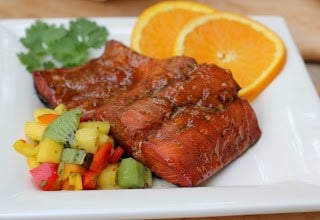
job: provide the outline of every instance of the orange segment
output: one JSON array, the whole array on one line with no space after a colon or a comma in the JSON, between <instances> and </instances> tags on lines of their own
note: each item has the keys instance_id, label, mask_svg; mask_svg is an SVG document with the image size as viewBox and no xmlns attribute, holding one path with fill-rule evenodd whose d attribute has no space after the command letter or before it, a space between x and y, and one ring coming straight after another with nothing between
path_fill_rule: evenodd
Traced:
<instances>
[{"instance_id":1,"label":"orange segment","mask_svg":"<svg viewBox=\"0 0 320 220\"><path fill-rule=\"evenodd\" d=\"M183 1L163 1L152 6L143 11L139 17L134 27L131 38L131 45L132 49L142 54L156 58L167 58L171 56L177 35L182 27L191 20L196 17L206 14L216 12L213 8L207 6L199 3Z\"/></svg>"},{"instance_id":2,"label":"orange segment","mask_svg":"<svg viewBox=\"0 0 320 220\"><path fill-rule=\"evenodd\" d=\"M254 99L274 78L280 71L285 61L285 48L282 42L277 35L261 24L250 19L239 15L228 13L216 13L216 14L201 16L191 21L183 27L176 40L175 47L173 55L186 55L194 58L200 63L213 63L227 69L231 70L233 76L242 88L239 92L239 95L249 100Z\"/></svg>"}]
</instances>

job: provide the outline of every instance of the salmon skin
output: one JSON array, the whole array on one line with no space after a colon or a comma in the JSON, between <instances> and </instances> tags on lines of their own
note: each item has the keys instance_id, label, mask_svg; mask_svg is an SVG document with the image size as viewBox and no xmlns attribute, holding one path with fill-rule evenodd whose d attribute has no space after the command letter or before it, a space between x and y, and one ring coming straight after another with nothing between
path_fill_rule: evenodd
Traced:
<instances>
[{"instance_id":1,"label":"salmon skin","mask_svg":"<svg viewBox=\"0 0 320 220\"><path fill-rule=\"evenodd\" d=\"M153 171L156 175L178 186L197 186L216 173L242 154L260 138L261 133L255 113L248 102L238 97L237 93L240 88L229 71L212 64L198 64L194 59L183 56L160 60L140 55L117 41L107 41L105 53L99 58L94 59L81 66L67 69L56 69L44 71L37 71L33 73L34 85L41 99L52 108L63 102L70 109L80 106L86 119L107 120L111 123L111 132L118 144L122 145L130 155L140 161Z\"/></svg>"}]
</instances>

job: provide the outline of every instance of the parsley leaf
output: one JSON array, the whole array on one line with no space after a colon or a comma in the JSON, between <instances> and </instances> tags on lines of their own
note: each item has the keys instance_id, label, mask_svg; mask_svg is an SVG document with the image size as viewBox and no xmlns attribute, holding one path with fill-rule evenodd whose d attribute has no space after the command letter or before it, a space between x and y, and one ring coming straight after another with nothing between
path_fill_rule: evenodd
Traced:
<instances>
[{"instance_id":1,"label":"parsley leaf","mask_svg":"<svg viewBox=\"0 0 320 220\"><path fill-rule=\"evenodd\" d=\"M71 21L70 24L70 33L74 40L84 44L88 47L99 48L106 40L107 32L106 28L97 26L94 22L87 20L83 18L81 18L76 21Z\"/></svg>"},{"instance_id":2,"label":"parsley leaf","mask_svg":"<svg viewBox=\"0 0 320 220\"><path fill-rule=\"evenodd\" d=\"M28 53L19 53L17 54L19 59L20 59L20 62L25 65L27 70L30 72L32 72L34 70L41 69L42 66L41 61L40 61L38 56L30 52Z\"/></svg>"},{"instance_id":3,"label":"parsley leaf","mask_svg":"<svg viewBox=\"0 0 320 220\"><path fill-rule=\"evenodd\" d=\"M64 67L71 67L83 63L87 60L89 56L89 52L87 47L84 45L80 44L72 39L71 37L66 37L68 38L65 38L55 42L55 43L50 45L49 50L51 53L54 59L58 61L63 64Z\"/></svg>"},{"instance_id":4,"label":"parsley leaf","mask_svg":"<svg viewBox=\"0 0 320 220\"><path fill-rule=\"evenodd\" d=\"M99 26L94 22L84 18L80 18L69 22L69 29L65 28L63 25L57 26L53 24L48 24L39 20L26 29L26 36L20 39L21 41L28 51L24 53L22 52L17 54L18 57L21 63L25 65L27 70L30 72L37 70L49 69L57 67L72 67L85 63L89 58L89 49L94 48L98 48L104 45L108 36L108 31L104 26Z\"/></svg>"}]
</instances>

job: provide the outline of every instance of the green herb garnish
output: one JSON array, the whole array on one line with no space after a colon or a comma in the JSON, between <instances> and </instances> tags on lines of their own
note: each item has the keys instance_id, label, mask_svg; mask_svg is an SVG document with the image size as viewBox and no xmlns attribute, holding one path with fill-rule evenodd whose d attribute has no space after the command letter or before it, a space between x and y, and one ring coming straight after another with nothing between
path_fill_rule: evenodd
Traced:
<instances>
[{"instance_id":1,"label":"green herb garnish","mask_svg":"<svg viewBox=\"0 0 320 220\"><path fill-rule=\"evenodd\" d=\"M37 70L49 69L57 67L72 67L85 63L89 58L89 48L98 48L104 45L107 39L108 31L105 27L99 26L94 22L84 18L80 18L69 22L69 29L62 25L58 26L53 24L48 24L39 20L26 30L26 36L20 39L23 44L28 50L28 51L24 53L22 52L17 54L20 60L26 67L29 72Z\"/></svg>"},{"instance_id":2,"label":"green herb garnish","mask_svg":"<svg viewBox=\"0 0 320 220\"><path fill-rule=\"evenodd\" d=\"M47 180L41 180L41 183L40 184L41 188L44 188L46 185L47 184Z\"/></svg>"}]
</instances>

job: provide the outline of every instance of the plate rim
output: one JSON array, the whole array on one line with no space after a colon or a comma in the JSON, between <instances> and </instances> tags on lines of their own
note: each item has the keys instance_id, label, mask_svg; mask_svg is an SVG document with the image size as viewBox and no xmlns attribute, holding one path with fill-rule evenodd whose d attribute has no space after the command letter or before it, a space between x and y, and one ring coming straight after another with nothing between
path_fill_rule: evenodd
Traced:
<instances>
[{"instance_id":1,"label":"plate rim","mask_svg":"<svg viewBox=\"0 0 320 220\"><path fill-rule=\"evenodd\" d=\"M200 217L253 214L265 214L286 212L315 211L320 211L320 193L320 186L304 182L284 182L286 183L258 186L206 187L184 188L157 189L131 190L114 190L102 193L112 195L117 194L124 198L129 197L134 198L137 192L138 192L149 198L150 190L154 193L147 204L140 210L136 210L132 208L132 204L126 203L124 207L115 211L106 208L88 209L82 209L77 214L76 210L64 210L62 206L60 212L56 209L41 211L34 209L29 205L26 210L20 208L19 212L8 212L0 207L0 219L14 219L18 218L31 219L41 219L48 217L55 219L72 219L76 217L80 219L91 218L101 219L110 218L167 218L196 217ZM55 22L67 21L73 17L68 18L28 18L6 19L0 19L0 28L2 23L8 23L12 24L17 23L31 22L38 19ZM155 197L163 195L163 190L168 191L176 196L162 207L154 208L153 203L158 203ZM107 19L111 19L117 21L124 21L134 22L137 17L88 17L91 19L101 22ZM18 204L27 204L28 201L23 201L23 196L27 196L29 192L22 192L11 197ZM244 203L241 198L234 195L240 195L244 196L253 192L257 192L257 197L250 197L251 204ZM221 193L227 195L222 203L208 198L208 195L221 195ZM44 195L48 195L48 197L54 201L55 199L52 193L36 192L34 198L44 199ZM281 22L285 23L284 19L279 16L251 16L255 18L270 19L276 19ZM294 189L299 189L299 203L294 199L296 195L291 194ZM80 199L83 193L79 192L67 192ZM196 204L192 203L187 200L188 195L199 202ZM102 192L85 192L94 197ZM310 80L306 68L303 74ZM182 207L180 203L185 203L188 209ZM58 198L67 193L60 192ZM198 201L200 194L202 197L203 201ZM0 203L5 203L4 199L0 199ZM259 197L264 197L265 201L257 198ZM184 193L189 192L187 197ZM234 193L231 196L230 192ZM269 194L265 195L266 191ZM137 208L136 203L134 207ZM270 206L271 201L273 202Z\"/></svg>"}]
</instances>

